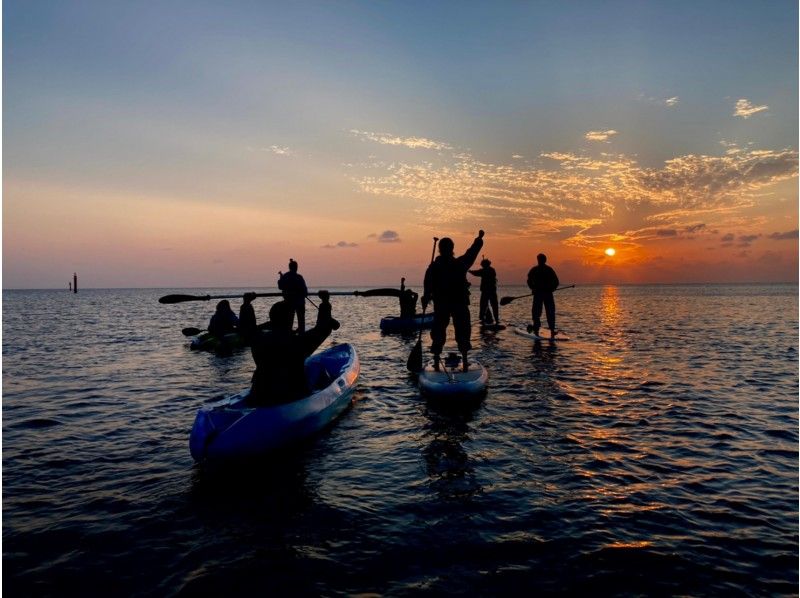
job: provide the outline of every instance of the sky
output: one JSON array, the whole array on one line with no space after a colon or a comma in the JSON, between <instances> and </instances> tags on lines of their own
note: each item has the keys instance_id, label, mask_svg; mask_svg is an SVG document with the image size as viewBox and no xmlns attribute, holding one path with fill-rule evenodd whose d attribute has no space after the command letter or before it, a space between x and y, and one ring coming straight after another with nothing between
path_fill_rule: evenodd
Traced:
<instances>
[{"instance_id":1,"label":"sky","mask_svg":"<svg viewBox=\"0 0 800 598\"><path fill-rule=\"evenodd\" d=\"M793 282L798 280L798 9L796 1L727 1L345 2L149 2L4 0L3 5L3 288L65 288L76 271L82 287L271 287L293 257L311 287L398 285L401 276L419 285L436 237L453 237L457 253L466 249L481 228L486 231L483 253L497 270L500 285L521 284L541 251L565 283Z\"/></svg>"}]
</instances>

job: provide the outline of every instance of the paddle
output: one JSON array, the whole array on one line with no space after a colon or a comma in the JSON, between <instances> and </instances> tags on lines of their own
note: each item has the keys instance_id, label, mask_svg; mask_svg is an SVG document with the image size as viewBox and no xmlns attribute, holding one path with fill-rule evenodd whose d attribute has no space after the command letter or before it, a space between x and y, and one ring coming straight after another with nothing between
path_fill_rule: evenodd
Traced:
<instances>
[{"instance_id":1,"label":"paddle","mask_svg":"<svg viewBox=\"0 0 800 598\"><path fill-rule=\"evenodd\" d=\"M522 298L533 296L533 292L525 295L512 297L513 296L506 296L502 298L499 303L502 306L508 305L508 304L517 299ZM574 283L573 285L570 285L557 288L554 292L561 290L575 287Z\"/></svg>"},{"instance_id":2,"label":"paddle","mask_svg":"<svg viewBox=\"0 0 800 598\"><path fill-rule=\"evenodd\" d=\"M183 329L182 330L182 334L187 337L192 336L196 336L205 331L195 327L188 327Z\"/></svg>"},{"instance_id":3,"label":"paddle","mask_svg":"<svg viewBox=\"0 0 800 598\"><path fill-rule=\"evenodd\" d=\"M412 372L417 373L423 370L422 347L421 341L422 337L424 316L428 304L423 305L422 317L420 320L420 326L418 339L407 360L407 369ZM436 246L439 240L437 237L433 237L433 246L431 258L431 263L433 263Z\"/></svg>"},{"instance_id":4,"label":"paddle","mask_svg":"<svg viewBox=\"0 0 800 598\"><path fill-rule=\"evenodd\" d=\"M238 294L220 295L196 295L174 294L163 296L157 301L163 304L172 304L191 301L208 301L212 299L222 299L241 298L243 293ZM270 292L266 293L252 293L256 297L279 297L283 296L283 292ZM329 295L334 296L351 296L357 293L353 291L346 292L330 292Z\"/></svg>"},{"instance_id":5,"label":"paddle","mask_svg":"<svg viewBox=\"0 0 800 598\"><path fill-rule=\"evenodd\" d=\"M397 289L391 288L378 288L376 289L371 289L364 291L354 291L354 295L358 296L367 297L401 297L401 291Z\"/></svg>"}]
</instances>

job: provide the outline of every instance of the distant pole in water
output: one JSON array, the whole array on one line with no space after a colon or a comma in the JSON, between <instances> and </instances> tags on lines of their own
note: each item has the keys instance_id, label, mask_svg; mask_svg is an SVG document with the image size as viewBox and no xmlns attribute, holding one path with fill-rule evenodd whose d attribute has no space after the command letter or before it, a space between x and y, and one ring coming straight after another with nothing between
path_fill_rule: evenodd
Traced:
<instances>
[{"instance_id":1,"label":"distant pole in water","mask_svg":"<svg viewBox=\"0 0 800 598\"><path fill-rule=\"evenodd\" d=\"M78 274L74 273L73 278L73 282L72 289L74 293L78 293L77 275Z\"/></svg>"},{"instance_id":2,"label":"distant pole in water","mask_svg":"<svg viewBox=\"0 0 800 598\"><path fill-rule=\"evenodd\" d=\"M72 282L70 282L68 283L69 287L69 290L71 293L72 289Z\"/></svg>"}]
</instances>

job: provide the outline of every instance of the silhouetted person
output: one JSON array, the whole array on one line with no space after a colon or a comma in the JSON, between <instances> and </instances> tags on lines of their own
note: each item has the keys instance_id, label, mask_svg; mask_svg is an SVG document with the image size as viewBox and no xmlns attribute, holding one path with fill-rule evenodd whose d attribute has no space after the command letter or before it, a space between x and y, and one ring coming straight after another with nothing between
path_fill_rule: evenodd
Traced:
<instances>
[{"instance_id":1,"label":"silhouetted person","mask_svg":"<svg viewBox=\"0 0 800 598\"><path fill-rule=\"evenodd\" d=\"M538 253L537 258L538 265L533 267L528 274L527 283L533 294L532 313L533 325L528 327L528 331L538 335L541 324L541 313L544 306L551 337L555 337L555 306L553 292L559 287L559 280L554 270L546 264L546 256Z\"/></svg>"},{"instance_id":2,"label":"silhouetted person","mask_svg":"<svg viewBox=\"0 0 800 598\"><path fill-rule=\"evenodd\" d=\"M426 270L422 303L424 308L432 298L434 305L434 320L431 332L432 345L431 349L434 356L434 367L438 370L440 362L440 355L446 339L446 329L452 316L457 345L462 355L464 372L468 370L467 354L471 347L470 341L469 284L466 279L466 274L475 261L483 244L484 231L481 230L471 246L463 255L457 258L454 255L454 242L449 238L443 238L438 242L439 254Z\"/></svg>"},{"instance_id":3,"label":"silhouetted person","mask_svg":"<svg viewBox=\"0 0 800 598\"><path fill-rule=\"evenodd\" d=\"M210 320L208 327L208 331L219 339L221 339L227 334L234 331L238 325L239 321L237 317L230 307L230 303L226 300L221 300L216 307L216 311Z\"/></svg>"},{"instance_id":4,"label":"silhouetted person","mask_svg":"<svg viewBox=\"0 0 800 598\"><path fill-rule=\"evenodd\" d=\"M480 298L479 319L483 324L491 324L493 314L495 323L500 324L497 291L497 277L495 269L491 267L491 261L487 259L482 259L480 270L470 270L469 273L473 275L481 278L480 290L481 294ZM491 312L488 311L491 304Z\"/></svg>"},{"instance_id":5,"label":"silhouetted person","mask_svg":"<svg viewBox=\"0 0 800 598\"><path fill-rule=\"evenodd\" d=\"M271 330L257 333L252 340L251 349L256 368L252 380L250 402L255 405L268 405L290 402L301 398L309 394L309 387L305 372L305 361L324 341L331 334L332 326L331 308L328 291L320 291L318 295L321 299L316 326L307 331L295 334L291 330L295 310L288 301L284 300L275 303L270 310L269 315Z\"/></svg>"},{"instance_id":6,"label":"silhouetted person","mask_svg":"<svg viewBox=\"0 0 800 598\"><path fill-rule=\"evenodd\" d=\"M244 339L249 341L256 332L256 317L252 302L257 293L249 292L243 295L243 302L240 308L238 328L240 333Z\"/></svg>"},{"instance_id":7,"label":"silhouetted person","mask_svg":"<svg viewBox=\"0 0 800 598\"><path fill-rule=\"evenodd\" d=\"M399 315L403 318L413 318L416 314L416 306L418 298L418 294L410 289L406 289L404 284L405 278L401 278L400 294L399 298L401 314Z\"/></svg>"},{"instance_id":8,"label":"silhouetted person","mask_svg":"<svg viewBox=\"0 0 800 598\"><path fill-rule=\"evenodd\" d=\"M298 325L297 331L302 333L305 329L305 299L308 293L306 284L302 276L298 274L298 263L292 259L289 260L289 272L285 274L279 272L278 288L282 291L284 298L293 309L293 314L296 314Z\"/></svg>"}]
</instances>

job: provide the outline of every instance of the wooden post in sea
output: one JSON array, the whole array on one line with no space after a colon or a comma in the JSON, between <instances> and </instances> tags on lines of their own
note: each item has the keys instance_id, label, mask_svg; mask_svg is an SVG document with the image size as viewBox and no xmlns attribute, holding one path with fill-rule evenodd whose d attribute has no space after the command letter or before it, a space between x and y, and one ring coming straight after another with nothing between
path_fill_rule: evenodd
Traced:
<instances>
[{"instance_id":1,"label":"wooden post in sea","mask_svg":"<svg viewBox=\"0 0 800 598\"><path fill-rule=\"evenodd\" d=\"M76 293L78 292L77 275L78 274L74 273L73 278L73 292Z\"/></svg>"},{"instance_id":2,"label":"wooden post in sea","mask_svg":"<svg viewBox=\"0 0 800 598\"><path fill-rule=\"evenodd\" d=\"M69 284L69 290L71 293L72 289L72 283L71 281L67 284Z\"/></svg>"}]
</instances>

